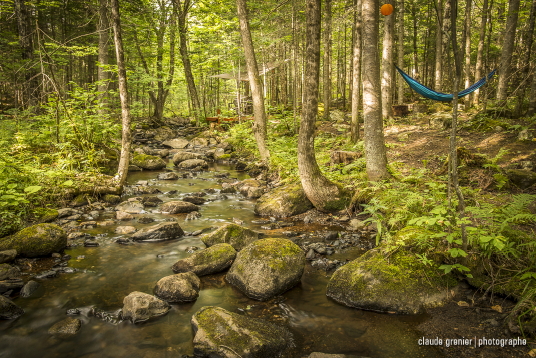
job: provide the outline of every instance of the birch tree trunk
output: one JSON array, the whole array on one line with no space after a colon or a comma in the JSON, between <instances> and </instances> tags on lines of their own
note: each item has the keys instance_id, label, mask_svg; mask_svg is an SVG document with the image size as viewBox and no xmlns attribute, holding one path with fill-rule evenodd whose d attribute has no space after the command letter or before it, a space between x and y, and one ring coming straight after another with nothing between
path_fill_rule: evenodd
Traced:
<instances>
[{"instance_id":1,"label":"birch tree trunk","mask_svg":"<svg viewBox=\"0 0 536 358\"><path fill-rule=\"evenodd\" d=\"M378 181L391 177L387 170L387 165L386 150L383 131L383 124L381 112L381 93L379 52L378 48L379 26L378 27L379 5L378 0L363 0L362 5L363 27L363 101L364 123L364 131L366 162L367 175L370 181Z\"/></svg>"},{"instance_id":2,"label":"birch tree trunk","mask_svg":"<svg viewBox=\"0 0 536 358\"><path fill-rule=\"evenodd\" d=\"M266 145L267 128L266 127L266 117L263 94L262 83L260 78L251 35L248 22L246 0L237 0L236 2L242 40L246 62L249 81L253 102L254 122L252 130L256 140L262 162L268 162L270 155L269 151Z\"/></svg>"},{"instance_id":3,"label":"birch tree trunk","mask_svg":"<svg viewBox=\"0 0 536 358\"><path fill-rule=\"evenodd\" d=\"M112 21L114 33L114 38L116 57L117 61L119 92L121 105L122 123L122 135L120 161L119 161L117 177L119 186L122 187L125 183L127 178L129 162L131 141L130 120L130 109L128 101L128 93L127 78L121 30L119 6L119 0L111 0L111 5Z\"/></svg>"},{"instance_id":4,"label":"birch tree trunk","mask_svg":"<svg viewBox=\"0 0 536 358\"><path fill-rule=\"evenodd\" d=\"M320 30L321 18L320 14L321 6L321 0L306 0L306 47L304 83L304 100L302 108L302 117L298 137L298 168L302 186L308 198L318 210L325 211L342 210L348 201L347 193L323 176L317 163L315 155L314 142L315 124L318 113L318 105L320 62Z\"/></svg>"}]
</instances>

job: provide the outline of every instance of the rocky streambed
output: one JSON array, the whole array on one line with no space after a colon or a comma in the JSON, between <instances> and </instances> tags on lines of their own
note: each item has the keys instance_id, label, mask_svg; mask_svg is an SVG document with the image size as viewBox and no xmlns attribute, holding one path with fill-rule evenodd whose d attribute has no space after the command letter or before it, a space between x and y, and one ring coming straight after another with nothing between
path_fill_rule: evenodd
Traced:
<instances>
[{"instance_id":1,"label":"rocky streambed","mask_svg":"<svg viewBox=\"0 0 536 358\"><path fill-rule=\"evenodd\" d=\"M345 265L373 247L374 228L344 213L325 215L313 210L297 187L271 189L270 179L262 167L229 160L230 146L208 135L189 140L170 129L153 133L139 130L134 136L139 144L133 154L133 166L123 196L105 195L98 199L78 197L44 223L18 234L17 255L1 247L8 241L0 241L0 259L7 263L0 267L0 330L2 337L0 356L37 357L312 357L428 357L443 356L437 347L419 345L417 340L423 336L415 327L428 319L423 308L448 298L434 292L426 293L411 276L404 276L410 289L423 291L421 299L392 297L380 287L371 286L366 274L359 277L352 274L364 269L355 263ZM372 296L360 297L348 295L347 288L356 289L356 285L369 285ZM46 237L37 245L23 245L27 237ZM377 251L368 251L367 261L377 262ZM377 276L388 275L392 267L386 266ZM353 309L364 303L369 310ZM337 280L329 280L338 267ZM400 290L409 295L413 291Z\"/></svg>"}]
</instances>

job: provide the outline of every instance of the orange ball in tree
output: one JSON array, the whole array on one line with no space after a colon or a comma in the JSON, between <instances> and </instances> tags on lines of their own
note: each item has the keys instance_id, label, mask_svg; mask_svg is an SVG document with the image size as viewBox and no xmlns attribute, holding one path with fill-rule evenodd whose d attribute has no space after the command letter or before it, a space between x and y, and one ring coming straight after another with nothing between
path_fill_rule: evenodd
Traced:
<instances>
[{"instance_id":1,"label":"orange ball in tree","mask_svg":"<svg viewBox=\"0 0 536 358\"><path fill-rule=\"evenodd\" d=\"M389 4L385 4L383 5L382 5L380 10L382 15L387 16L393 13L394 10L393 5Z\"/></svg>"}]
</instances>

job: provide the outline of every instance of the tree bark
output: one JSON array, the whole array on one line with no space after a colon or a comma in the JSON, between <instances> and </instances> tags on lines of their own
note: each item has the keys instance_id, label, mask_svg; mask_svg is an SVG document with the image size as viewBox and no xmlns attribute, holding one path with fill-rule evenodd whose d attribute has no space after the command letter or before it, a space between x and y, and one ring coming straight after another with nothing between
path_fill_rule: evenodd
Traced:
<instances>
[{"instance_id":1,"label":"tree bark","mask_svg":"<svg viewBox=\"0 0 536 358\"><path fill-rule=\"evenodd\" d=\"M482 76L483 61L484 53L485 39L487 18L488 6L488 0L483 0L481 22L479 36L479 40L478 44L476 61L475 68L475 79L479 80ZM480 90L478 89L473 92L472 102L476 107L479 103L479 98Z\"/></svg>"},{"instance_id":2,"label":"tree bark","mask_svg":"<svg viewBox=\"0 0 536 358\"><path fill-rule=\"evenodd\" d=\"M254 122L252 130L255 138L262 162L268 162L270 155L269 151L266 145L267 130L266 125L266 115L264 103L262 84L260 78L248 20L246 0L237 0L236 2L242 40L246 62L249 81L253 102Z\"/></svg>"},{"instance_id":3,"label":"tree bark","mask_svg":"<svg viewBox=\"0 0 536 358\"><path fill-rule=\"evenodd\" d=\"M398 5L398 16L397 20L398 24L398 55L397 53L398 61L398 68L404 68L404 11L405 13L404 4L404 0L399 0ZM404 80L400 77L398 77L398 104L401 105L404 103Z\"/></svg>"},{"instance_id":4,"label":"tree bark","mask_svg":"<svg viewBox=\"0 0 536 358\"><path fill-rule=\"evenodd\" d=\"M465 76L465 88L468 88L471 84L471 28L472 0L466 0L465 17L463 37L463 41L465 48L465 56L464 54L465 64L464 68ZM467 96L466 103L470 103L472 94Z\"/></svg>"},{"instance_id":5,"label":"tree bark","mask_svg":"<svg viewBox=\"0 0 536 358\"><path fill-rule=\"evenodd\" d=\"M130 109L128 101L128 91L126 70L121 30L119 6L119 0L111 0L111 5L112 21L114 33L114 39L118 73L119 92L121 105L122 121L122 135L120 161L119 161L117 177L119 186L123 186L125 183L127 178L129 162L131 141L130 120Z\"/></svg>"},{"instance_id":6,"label":"tree bark","mask_svg":"<svg viewBox=\"0 0 536 358\"><path fill-rule=\"evenodd\" d=\"M382 116L384 119L392 117L392 96L393 92L392 77L393 62L394 42L393 38L394 28L394 14L385 16L382 60L382 76L381 80L382 110ZM390 4L390 1L385 2Z\"/></svg>"},{"instance_id":7,"label":"tree bark","mask_svg":"<svg viewBox=\"0 0 536 358\"><path fill-rule=\"evenodd\" d=\"M356 11L359 11L355 19L354 38L353 56L352 63L353 69L352 74L352 78L351 121L351 141L356 144L360 137L359 112L360 97L362 84L361 79L362 42L362 19L361 14L362 0L356 0Z\"/></svg>"},{"instance_id":8,"label":"tree bark","mask_svg":"<svg viewBox=\"0 0 536 358\"><path fill-rule=\"evenodd\" d=\"M326 7L324 12L325 14L324 44L323 71L323 93L324 115L324 120L329 120L330 116L331 94L331 52L332 42L331 38L332 28L332 19L331 0L325 0Z\"/></svg>"},{"instance_id":9,"label":"tree bark","mask_svg":"<svg viewBox=\"0 0 536 358\"><path fill-rule=\"evenodd\" d=\"M442 0L437 0L436 14L437 18L436 33L436 39L435 43L436 47L435 56L435 65L434 86L436 91L441 91L442 83L442 72L443 74L442 65L444 60L443 57L443 36L442 27L443 23L442 14Z\"/></svg>"},{"instance_id":10,"label":"tree bark","mask_svg":"<svg viewBox=\"0 0 536 358\"><path fill-rule=\"evenodd\" d=\"M515 36L517 24L520 0L510 0L507 20L499 67L499 77L497 91L497 99L500 103L506 101L508 89L509 79L511 71L510 67L515 44Z\"/></svg>"},{"instance_id":11,"label":"tree bark","mask_svg":"<svg viewBox=\"0 0 536 358\"><path fill-rule=\"evenodd\" d=\"M97 76L98 84L97 89L100 93L99 97L100 97L101 106L99 108L98 113L102 115L107 112L107 93L109 84L108 81L110 77L109 73L106 68L109 63L109 40L110 42L109 29L110 26L108 18L109 11L108 6L108 0L99 0L99 13L98 32L99 36L98 47L98 59L99 65L97 71Z\"/></svg>"},{"instance_id":12,"label":"tree bark","mask_svg":"<svg viewBox=\"0 0 536 358\"><path fill-rule=\"evenodd\" d=\"M25 80L23 84L22 95L23 102L22 106L29 108L37 105L37 100L38 96L37 92L39 89L36 72L33 66L32 61L34 57L34 50L32 38L32 33L30 29L31 22L28 10L24 0L14 0L14 6L15 14L17 21L19 40L19 44L21 48L21 57L24 62L24 74Z\"/></svg>"},{"instance_id":13,"label":"tree bark","mask_svg":"<svg viewBox=\"0 0 536 358\"><path fill-rule=\"evenodd\" d=\"M317 163L314 149L315 127L318 111L320 52L320 30L321 18L320 14L321 6L321 0L306 0L306 56L304 84L304 98L301 123L298 136L298 166L301 182L306 195L317 209L323 211L341 210L345 204L345 193L336 185L323 176Z\"/></svg>"}]
</instances>

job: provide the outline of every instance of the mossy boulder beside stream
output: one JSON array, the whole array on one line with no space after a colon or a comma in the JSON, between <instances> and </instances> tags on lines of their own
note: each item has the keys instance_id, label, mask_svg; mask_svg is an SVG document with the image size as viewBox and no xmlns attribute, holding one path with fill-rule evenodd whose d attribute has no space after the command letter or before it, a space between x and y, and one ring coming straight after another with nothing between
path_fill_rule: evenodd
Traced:
<instances>
[{"instance_id":1,"label":"mossy boulder beside stream","mask_svg":"<svg viewBox=\"0 0 536 358\"><path fill-rule=\"evenodd\" d=\"M134 165L143 169L150 170L157 170L162 169L166 167L166 162L161 158L157 156L147 155L146 154L134 153L130 164Z\"/></svg>"},{"instance_id":2,"label":"mossy boulder beside stream","mask_svg":"<svg viewBox=\"0 0 536 358\"><path fill-rule=\"evenodd\" d=\"M43 223L28 227L20 231L9 237L0 239L0 251L13 249L16 250L19 255L27 257L34 257L50 255L52 253L61 251L67 244L67 236L65 231L60 227L53 224Z\"/></svg>"},{"instance_id":3,"label":"mossy boulder beside stream","mask_svg":"<svg viewBox=\"0 0 536 358\"><path fill-rule=\"evenodd\" d=\"M215 231L200 238L207 247L221 243L229 243L235 250L239 251L251 243L261 238L262 234L235 224L226 224Z\"/></svg>"},{"instance_id":4,"label":"mossy boulder beside stream","mask_svg":"<svg viewBox=\"0 0 536 358\"><path fill-rule=\"evenodd\" d=\"M416 256L401 248L394 252L387 253L379 249L371 250L348 264L339 268L332 276L327 288L327 296L346 306L362 309L386 312L394 312L404 314L415 314L422 313L426 308L440 306L448 300L450 291L458 282L450 276L442 276L440 271L433 267L428 266L419 261Z\"/></svg>"},{"instance_id":5,"label":"mossy boulder beside stream","mask_svg":"<svg viewBox=\"0 0 536 358\"><path fill-rule=\"evenodd\" d=\"M231 312L219 307L207 306L196 312L191 321L195 335L193 341L195 357L248 358L279 357L293 346L292 335L287 329L273 324L264 320L245 316Z\"/></svg>"},{"instance_id":6,"label":"mossy boulder beside stream","mask_svg":"<svg viewBox=\"0 0 536 358\"><path fill-rule=\"evenodd\" d=\"M235 286L247 296L254 299L264 301L283 293L296 285L300 282L305 266L305 254L300 247L295 244L290 240L278 238L269 238L256 241L249 245L239 252L226 277L227 281Z\"/></svg>"},{"instance_id":7,"label":"mossy boulder beside stream","mask_svg":"<svg viewBox=\"0 0 536 358\"><path fill-rule=\"evenodd\" d=\"M313 204L309 200L300 184L295 184L291 185L288 185L277 188L261 196L257 201L254 210L255 214L266 216L287 217L303 213L313 208Z\"/></svg>"},{"instance_id":8,"label":"mossy boulder beside stream","mask_svg":"<svg viewBox=\"0 0 536 358\"><path fill-rule=\"evenodd\" d=\"M224 243L220 243L212 246L200 251L194 253L187 258L179 260L172 266L172 270L176 273L185 272L192 272L199 276L207 275L223 271L230 267L236 256L236 251L230 244Z\"/></svg>"}]
</instances>

